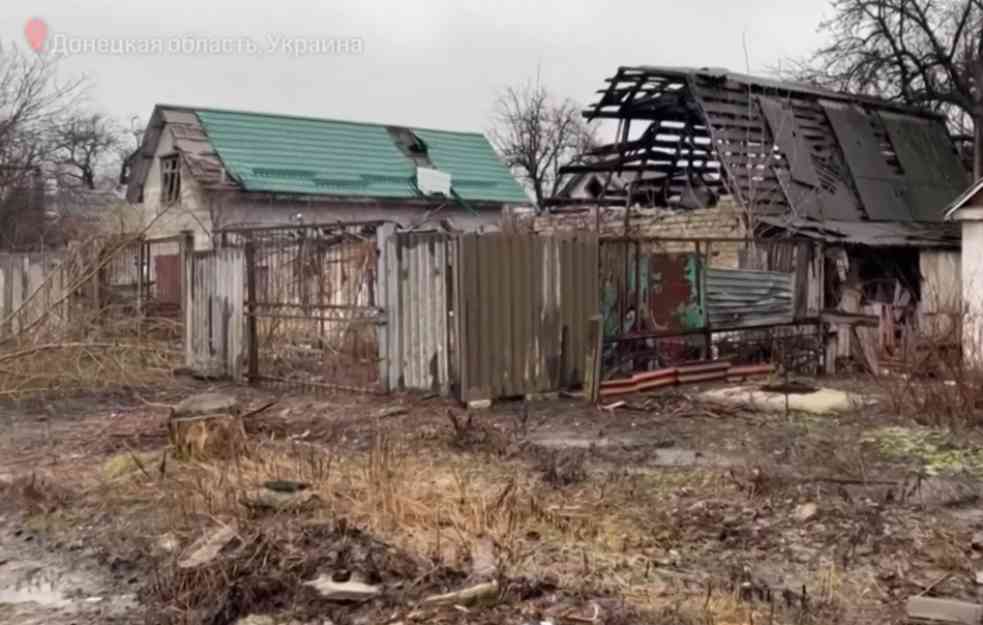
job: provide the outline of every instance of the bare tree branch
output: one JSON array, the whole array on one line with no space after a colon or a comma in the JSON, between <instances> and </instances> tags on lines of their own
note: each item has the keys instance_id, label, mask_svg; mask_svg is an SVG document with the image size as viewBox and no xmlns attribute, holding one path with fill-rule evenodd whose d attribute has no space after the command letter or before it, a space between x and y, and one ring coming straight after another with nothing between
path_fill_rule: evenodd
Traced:
<instances>
[{"instance_id":1,"label":"bare tree branch","mask_svg":"<svg viewBox=\"0 0 983 625\"><path fill-rule=\"evenodd\" d=\"M507 165L533 193L537 207L542 208L546 200L557 194L561 182L559 172L563 166L573 163L594 144L593 130L582 119L579 106L569 100L557 101L544 86L538 84L507 88L497 102L494 119L495 124L490 133L492 141Z\"/></svg>"},{"instance_id":2,"label":"bare tree branch","mask_svg":"<svg viewBox=\"0 0 983 625\"><path fill-rule=\"evenodd\" d=\"M971 121L974 129L974 175L983 178L983 0L833 0L834 17L820 25L820 30L830 36L830 43L804 61L793 61L792 77L833 89L876 96L934 110L947 116L951 131L962 135L967 129L967 121Z\"/></svg>"}]
</instances>

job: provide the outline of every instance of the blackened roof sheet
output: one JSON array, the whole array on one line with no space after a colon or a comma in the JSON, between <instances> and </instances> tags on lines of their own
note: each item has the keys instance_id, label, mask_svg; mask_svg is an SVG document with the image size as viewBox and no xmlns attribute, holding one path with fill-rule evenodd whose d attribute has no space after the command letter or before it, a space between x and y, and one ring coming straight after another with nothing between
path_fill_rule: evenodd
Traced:
<instances>
[{"instance_id":1,"label":"blackened roof sheet","mask_svg":"<svg viewBox=\"0 0 983 625\"><path fill-rule=\"evenodd\" d=\"M798 236L834 243L880 247L960 248L961 241L959 224L947 222L933 223L877 222L866 222L827 220L821 222L807 219L787 219L767 216L758 218L759 228L774 228Z\"/></svg>"}]
</instances>

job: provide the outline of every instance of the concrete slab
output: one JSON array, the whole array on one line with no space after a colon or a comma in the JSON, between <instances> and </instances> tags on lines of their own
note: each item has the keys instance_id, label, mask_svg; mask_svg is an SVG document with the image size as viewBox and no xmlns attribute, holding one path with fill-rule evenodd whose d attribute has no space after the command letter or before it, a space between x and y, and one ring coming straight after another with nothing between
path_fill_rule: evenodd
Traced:
<instances>
[{"instance_id":1,"label":"concrete slab","mask_svg":"<svg viewBox=\"0 0 983 625\"><path fill-rule=\"evenodd\" d=\"M658 467L724 467L736 465L737 461L719 454L689 449L671 447L667 448L661 447L659 439L654 435L642 433L627 433L598 436L570 430L550 430L530 433L529 442L540 447L548 449L611 449L644 450L648 453L647 465Z\"/></svg>"},{"instance_id":2,"label":"concrete slab","mask_svg":"<svg viewBox=\"0 0 983 625\"><path fill-rule=\"evenodd\" d=\"M738 386L706 391L697 395L698 400L736 407L742 407L769 412L784 412L786 408L786 397L784 393L766 392L755 386ZM814 414L833 414L847 412L864 404L864 397L857 395L849 394L843 391L824 388L812 393L788 394L788 410L796 412L804 412Z\"/></svg>"}]
</instances>

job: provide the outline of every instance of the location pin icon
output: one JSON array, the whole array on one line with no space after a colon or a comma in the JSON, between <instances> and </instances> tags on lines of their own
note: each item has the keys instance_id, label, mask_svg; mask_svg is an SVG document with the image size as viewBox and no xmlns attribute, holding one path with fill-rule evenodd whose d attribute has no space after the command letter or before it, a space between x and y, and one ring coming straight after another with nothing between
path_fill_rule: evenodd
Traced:
<instances>
[{"instance_id":1,"label":"location pin icon","mask_svg":"<svg viewBox=\"0 0 983 625\"><path fill-rule=\"evenodd\" d=\"M39 18L32 18L27 21L24 31L27 41L30 47L36 52L41 52L48 34L48 28L46 22Z\"/></svg>"}]
</instances>

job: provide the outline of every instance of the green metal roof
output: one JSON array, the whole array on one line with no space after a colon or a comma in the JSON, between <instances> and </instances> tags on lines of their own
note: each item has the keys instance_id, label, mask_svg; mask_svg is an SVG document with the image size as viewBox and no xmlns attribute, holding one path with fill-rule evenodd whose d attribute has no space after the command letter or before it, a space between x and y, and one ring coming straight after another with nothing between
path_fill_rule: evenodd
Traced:
<instances>
[{"instance_id":1,"label":"green metal roof","mask_svg":"<svg viewBox=\"0 0 983 625\"><path fill-rule=\"evenodd\" d=\"M254 113L199 109L195 111L224 166L249 191L404 199L422 198L415 186L415 164L394 142L385 125ZM467 202L529 203L528 197L499 159L485 137L479 133L411 129L427 146L428 156L435 166L451 175L453 190Z\"/></svg>"}]
</instances>

